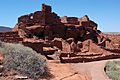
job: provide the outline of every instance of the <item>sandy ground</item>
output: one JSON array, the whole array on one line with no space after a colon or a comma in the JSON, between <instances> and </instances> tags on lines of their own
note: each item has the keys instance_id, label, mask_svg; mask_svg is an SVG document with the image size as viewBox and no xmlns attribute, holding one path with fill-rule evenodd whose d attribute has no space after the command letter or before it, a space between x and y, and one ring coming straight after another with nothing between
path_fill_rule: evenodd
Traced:
<instances>
[{"instance_id":1,"label":"sandy ground","mask_svg":"<svg viewBox=\"0 0 120 80\"><path fill-rule=\"evenodd\" d=\"M118 59L110 59L110 60L94 61L95 62L81 63L71 63L63 64L53 61L49 61L49 67L51 72L54 76L55 77L50 80L112 80L110 79L109 79L104 71L105 64L107 61L120 60Z\"/></svg>"},{"instance_id":2,"label":"sandy ground","mask_svg":"<svg viewBox=\"0 0 120 80\"><path fill-rule=\"evenodd\" d=\"M86 63L82 63L72 64L72 66L73 70L78 71L79 74L85 74L85 73L89 75L92 79L93 80L112 80L110 79L109 79L105 72L104 73L104 68L107 61L120 60L120 59L113 59L109 60L105 60L92 62Z\"/></svg>"},{"instance_id":3,"label":"sandy ground","mask_svg":"<svg viewBox=\"0 0 120 80\"><path fill-rule=\"evenodd\" d=\"M50 71L53 76L54 77L50 79L53 80L83 80L81 78L82 76L78 73L76 73L76 72L72 70L71 65L72 64L62 64L56 61L49 61L48 63Z\"/></svg>"}]
</instances>

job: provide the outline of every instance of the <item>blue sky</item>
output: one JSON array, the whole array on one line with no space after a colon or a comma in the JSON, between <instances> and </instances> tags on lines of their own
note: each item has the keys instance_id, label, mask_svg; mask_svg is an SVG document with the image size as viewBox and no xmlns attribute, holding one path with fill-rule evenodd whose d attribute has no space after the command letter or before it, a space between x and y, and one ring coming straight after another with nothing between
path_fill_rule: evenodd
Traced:
<instances>
[{"instance_id":1,"label":"blue sky","mask_svg":"<svg viewBox=\"0 0 120 80\"><path fill-rule=\"evenodd\" d=\"M75 16L80 18L81 17L85 15L88 15L90 19L98 23L98 28L104 32L120 32L120 0L1 0L0 3L0 26L6 26L11 27L13 28L17 21L17 18L22 15L31 13L37 11L41 10L41 4L44 3L52 6L53 12L57 13L60 16Z\"/></svg>"}]
</instances>

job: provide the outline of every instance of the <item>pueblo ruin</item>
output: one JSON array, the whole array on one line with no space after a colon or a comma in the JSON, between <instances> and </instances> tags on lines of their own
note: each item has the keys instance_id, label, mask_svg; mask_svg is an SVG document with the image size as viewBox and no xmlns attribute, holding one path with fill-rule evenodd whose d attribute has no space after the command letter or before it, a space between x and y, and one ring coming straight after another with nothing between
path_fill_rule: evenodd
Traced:
<instances>
[{"instance_id":1,"label":"pueblo ruin","mask_svg":"<svg viewBox=\"0 0 120 80\"><path fill-rule=\"evenodd\" d=\"M116 58L120 58L120 35L116 35L106 34L97 29L98 28L98 24L91 20L90 20L88 16L86 15L80 18L76 17L72 17L66 16L62 17L58 16L55 12L52 12L52 10L51 6L44 4L42 4L42 9L41 11L37 11L29 14L20 16L18 19L18 21L15 26L11 32L0 32L0 40L4 42L15 43L20 43L26 46L30 47L39 53L46 56L49 59L52 54L53 56L55 52L61 53L58 56L61 62L86 62L100 60L105 59Z\"/></svg>"}]
</instances>

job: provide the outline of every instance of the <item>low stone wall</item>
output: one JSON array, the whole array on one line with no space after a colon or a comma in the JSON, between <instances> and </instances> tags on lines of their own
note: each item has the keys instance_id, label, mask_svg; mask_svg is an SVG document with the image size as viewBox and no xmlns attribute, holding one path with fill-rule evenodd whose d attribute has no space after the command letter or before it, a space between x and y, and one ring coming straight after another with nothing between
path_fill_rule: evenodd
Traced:
<instances>
[{"instance_id":1,"label":"low stone wall","mask_svg":"<svg viewBox=\"0 0 120 80\"><path fill-rule=\"evenodd\" d=\"M81 56L71 57L70 58L66 57L62 57L62 58L61 62L66 63L73 63L86 62L98 61L103 60L111 59L115 59L120 58L120 54L113 54L109 55L99 56L91 57L87 57L83 56L85 57Z\"/></svg>"},{"instance_id":2,"label":"low stone wall","mask_svg":"<svg viewBox=\"0 0 120 80\"><path fill-rule=\"evenodd\" d=\"M0 32L0 40L4 42L14 43L18 43L23 41L23 38L20 38L18 34L18 32Z\"/></svg>"},{"instance_id":3,"label":"low stone wall","mask_svg":"<svg viewBox=\"0 0 120 80\"><path fill-rule=\"evenodd\" d=\"M27 42L22 42L22 44L33 49L34 50L39 53L42 53L43 51L43 43L39 42L33 42L35 43Z\"/></svg>"}]
</instances>

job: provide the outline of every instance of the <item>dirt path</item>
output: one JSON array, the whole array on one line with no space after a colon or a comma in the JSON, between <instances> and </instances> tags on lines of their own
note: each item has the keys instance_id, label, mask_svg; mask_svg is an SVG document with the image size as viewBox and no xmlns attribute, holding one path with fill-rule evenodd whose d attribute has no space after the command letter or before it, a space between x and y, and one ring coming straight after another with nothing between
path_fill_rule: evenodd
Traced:
<instances>
[{"instance_id":1,"label":"dirt path","mask_svg":"<svg viewBox=\"0 0 120 80\"><path fill-rule=\"evenodd\" d=\"M50 71L53 76L53 78L49 80L90 80L89 77L88 77L84 75L82 75L78 73L72 69L71 64L65 64L57 63L53 61L54 62L49 61L49 63L48 63Z\"/></svg>"},{"instance_id":2,"label":"dirt path","mask_svg":"<svg viewBox=\"0 0 120 80\"><path fill-rule=\"evenodd\" d=\"M111 60L101 60L103 61L98 61L86 63L82 63L72 64L72 68L76 71L78 71L79 74L86 74L90 76L91 76L92 80L110 80L105 73L104 70L105 63L108 61L113 61ZM116 60L120 60L118 59L113 59Z\"/></svg>"},{"instance_id":3,"label":"dirt path","mask_svg":"<svg viewBox=\"0 0 120 80\"><path fill-rule=\"evenodd\" d=\"M68 63L62 64L64 63L60 63L57 61L48 61L48 65L50 70L50 73L54 76L50 79L48 80L110 80L107 76L105 72L104 73L104 68L107 61L120 60L118 59L110 59L112 60L107 60L97 61L85 63Z\"/></svg>"}]
</instances>

